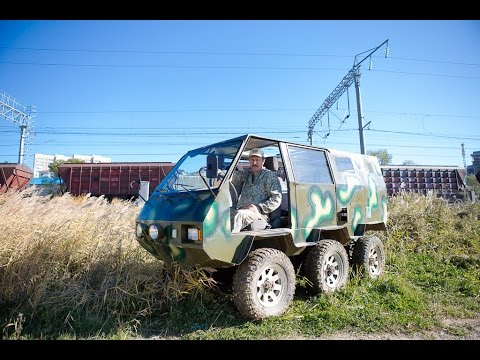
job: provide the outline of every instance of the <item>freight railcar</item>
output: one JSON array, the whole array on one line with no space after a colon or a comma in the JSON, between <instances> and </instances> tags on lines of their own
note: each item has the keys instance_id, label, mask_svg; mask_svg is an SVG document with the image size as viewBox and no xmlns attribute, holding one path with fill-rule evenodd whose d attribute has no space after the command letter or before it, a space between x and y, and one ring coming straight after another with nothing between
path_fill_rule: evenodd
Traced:
<instances>
[{"instance_id":1,"label":"freight railcar","mask_svg":"<svg viewBox=\"0 0 480 360\"><path fill-rule=\"evenodd\" d=\"M66 163L59 166L58 171L67 191L74 195L78 195L90 193L93 197L102 195L110 199L115 198L128 199L137 198L139 191L140 182L149 181L149 196L175 164L170 162L141 163L126 162L124 163Z\"/></svg>"},{"instance_id":2,"label":"freight railcar","mask_svg":"<svg viewBox=\"0 0 480 360\"><path fill-rule=\"evenodd\" d=\"M0 194L4 193L10 190L23 190L28 186L33 174L32 170L28 167L24 165L20 164L0 164Z\"/></svg>"},{"instance_id":3,"label":"freight railcar","mask_svg":"<svg viewBox=\"0 0 480 360\"><path fill-rule=\"evenodd\" d=\"M411 192L423 194L435 193L438 196L452 200L462 200L465 198L466 190L465 178L467 174L464 168L449 166L426 166L422 165L400 166L388 165L390 166L381 166L382 173L387 187L387 194L390 196L403 192Z\"/></svg>"}]
</instances>

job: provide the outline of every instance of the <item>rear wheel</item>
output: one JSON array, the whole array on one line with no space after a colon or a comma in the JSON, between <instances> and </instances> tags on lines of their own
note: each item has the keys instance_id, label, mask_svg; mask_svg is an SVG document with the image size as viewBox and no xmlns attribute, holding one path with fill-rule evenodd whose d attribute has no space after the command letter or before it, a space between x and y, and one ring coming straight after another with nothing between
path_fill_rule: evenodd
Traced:
<instances>
[{"instance_id":1,"label":"rear wheel","mask_svg":"<svg viewBox=\"0 0 480 360\"><path fill-rule=\"evenodd\" d=\"M353 250L352 262L356 270L363 274L372 278L376 278L383 274L385 267L385 252L383 242L376 236L366 236L358 239L355 244Z\"/></svg>"},{"instance_id":2,"label":"rear wheel","mask_svg":"<svg viewBox=\"0 0 480 360\"><path fill-rule=\"evenodd\" d=\"M269 248L261 248L253 251L249 254L247 258L237 269L233 278L233 292L234 304L243 316L250 319L260 319L271 316L278 316L285 312L293 298L295 291L295 273L294 268L289 258L282 252L278 250Z\"/></svg>"},{"instance_id":3,"label":"rear wheel","mask_svg":"<svg viewBox=\"0 0 480 360\"><path fill-rule=\"evenodd\" d=\"M318 244L311 248L306 256L305 261L304 272L307 279L311 282L310 291L315 294L322 293L331 293L346 285L349 270L348 255L342 244L334 240L321 240Z\"/></svg>"}]
</instances>

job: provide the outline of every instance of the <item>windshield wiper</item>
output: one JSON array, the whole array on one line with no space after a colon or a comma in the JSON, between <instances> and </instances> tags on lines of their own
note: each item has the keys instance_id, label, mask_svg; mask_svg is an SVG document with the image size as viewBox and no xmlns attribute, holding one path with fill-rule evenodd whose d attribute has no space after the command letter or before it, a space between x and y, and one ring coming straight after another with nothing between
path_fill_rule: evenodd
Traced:
<instances>
[{"instance_id":1,"label":"windshield wiper","mask_svg":"<svg viewBox=\"0 0 480 360\"><path fill-rule=\"evenodd\" d=\"M196 200L198 200L198 197L191 192L187 187L187 186L189 187L193 187L193 186L188 184L176 183L176 185L178 185L182 187L186 192Z\"/></svg>"}]
</instances>

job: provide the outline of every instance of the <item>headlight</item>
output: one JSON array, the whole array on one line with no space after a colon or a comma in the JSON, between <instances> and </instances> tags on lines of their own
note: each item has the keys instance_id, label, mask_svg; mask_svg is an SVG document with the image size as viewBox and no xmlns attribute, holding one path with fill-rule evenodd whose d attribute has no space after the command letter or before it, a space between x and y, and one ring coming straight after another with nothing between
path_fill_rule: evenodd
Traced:
<instances>
[{"instance_id":1,"label":"headlight","mask_svg":"<svg viewBox=\"0 0 480 360\"><path fill-rule=\"evenodd\" d=\"M136 228L136 235L138 238L142 237L143 233L143 229L141 224L139 223L137 223Z\"/></svg>"},{"instance_id":2,"label":"headlight","mask_svg":"<svg viewBox=\"0 0 480 360\"><path fill-rule=\"evenodd\" d=\"M156 240L158 238L159 232L157 226L152 224L153 225L150 225L148 229L148 233L150 237L152 240Z\"/></svg>"}]
</instances>

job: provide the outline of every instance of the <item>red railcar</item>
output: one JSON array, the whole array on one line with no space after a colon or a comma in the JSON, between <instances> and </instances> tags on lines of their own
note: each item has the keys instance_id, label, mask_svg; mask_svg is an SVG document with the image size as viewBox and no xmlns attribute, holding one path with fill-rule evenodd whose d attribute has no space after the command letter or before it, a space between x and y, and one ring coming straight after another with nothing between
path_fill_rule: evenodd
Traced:
<instances>
[{"instance_id":1,"label":"red railcar","mask_svg":"<svg viewBox=\"0 0 480 360\"><path fill-rule=\"evenodd\" d=\"M16 189L17 190L22 190L28 186L33 173L31 169L24 165L20 164L0 164L0 194L4 193L10 190Z\"/></svg>"},{"instance_id":2,"label":"red railcar","mask_svg":"<svg viewBox=\"0 0 480 360\"><path fill-rule=\"evenodd\" d=\"M459 199L464 199L465 195L465 185L466 169L452 166L424 166L420 165L400 166L389 165L387 166L381 166L382 173L386 184L388 195L394 195L403 192L411 192L423 194L434 193L441 197L454 200Z\"/></svg>"},{"instance_id":3,"label":"red railcar","mask_svg":"<svg viewBox=\"0 0 480 360\"><path fill-rule=\"evenodd\" d=\"M108 198L116 198L128 199L138 196L140 181L149 181L149 196L175 164L170 162L140 163L127 162L125 163L66 163L59 166L58 171L61 178L66 186L68 192L74 195L78 195L90 193L93 197L103 195Z\"/></svg>"}]
</instances>

